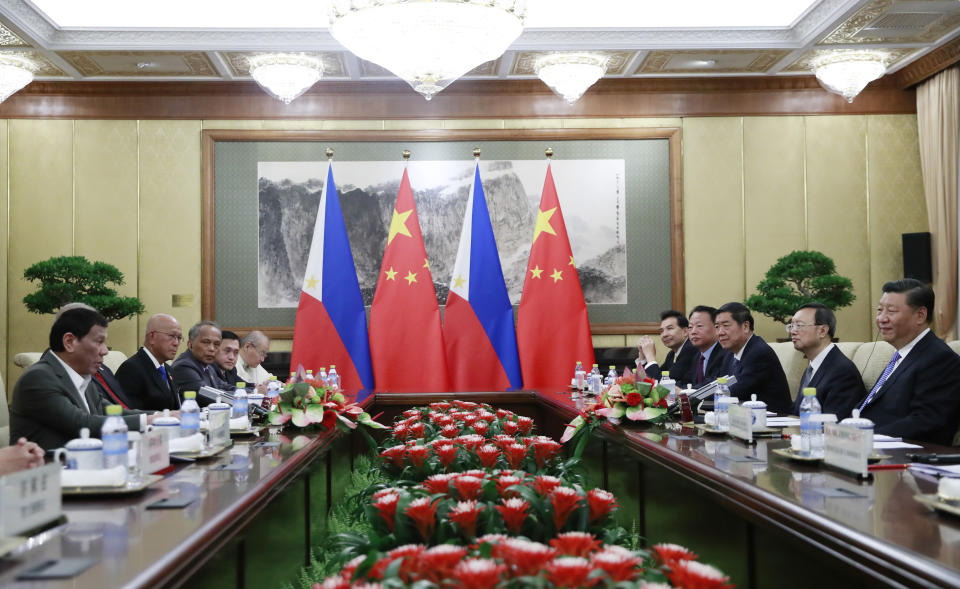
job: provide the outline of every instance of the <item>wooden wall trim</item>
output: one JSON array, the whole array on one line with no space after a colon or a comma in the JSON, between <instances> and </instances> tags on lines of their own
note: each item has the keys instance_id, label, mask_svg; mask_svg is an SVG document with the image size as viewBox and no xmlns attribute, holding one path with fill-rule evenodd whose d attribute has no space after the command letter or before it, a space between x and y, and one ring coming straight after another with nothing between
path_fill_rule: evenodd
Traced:
<instances>
[{"instance_id":1,"label":"wooden wall trim","mask_svg":"<svg viewBox=\"0 0 960 589\"><path fill-rule=\"evenodd\" d=\"M850 105L841 97L823 90L812 76L761 76L736 78L627 78L599 80L575 105L568 105L538 80L458 81L428 102L401 81L358 82L322 81L288 106L271 97L251 82L35 82L0 104L0 118L129 119L368 119L377 120L408 119L500 119L525 118L737 116L747 115L904 114L916 113L914 90L904 90L891 75L872 83Z\"/></svg>"},{"instance_id":2,"label":"wooden wall trim","mask_svg":"<svg viewBox=\"0 0 960 589\"><path fill-rule=\"evenodd\" d=\"M672 305L674 309L685 310L684 239L682 205L682 158L681 129L674 127L643 127L637 128L595 129L453 130L375 131L229 130L202 130L202 194L201 317L205 320L215 320L215 232L214 213L215 181L214 164L216 141L395 141L560 140L637 139L665 138L669 141L670 188L671 215ZM593 323L590 331L596 335L643 334L656 333L659 322L625 322L621 323ZM293 327L223 326L242 333L258 328L270 337L277 339L293 339Z\"/></svg>"},{"instance_id":3,"label":"wooden wall trim","mask_svg":"<svg viewBox=\"0 0 960 589\"><path fill-rule=\"evenodd\" d=\"M894 77L901 88L909 88L921 82L960 61L960 37L941 46L895 73Z\"/></svg>"}]
</instances>

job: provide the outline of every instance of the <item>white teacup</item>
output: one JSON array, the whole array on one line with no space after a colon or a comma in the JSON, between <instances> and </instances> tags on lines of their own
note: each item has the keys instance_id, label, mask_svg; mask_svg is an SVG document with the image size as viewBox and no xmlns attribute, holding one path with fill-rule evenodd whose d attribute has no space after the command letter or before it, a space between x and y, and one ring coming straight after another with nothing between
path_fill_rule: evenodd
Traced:
<instances>
[{"instance_id":1,"label":"white teacup","mask_svg":"<svg viewBox=\"0 0 960 589\"><path fill-rule=\"evenodd\" d=\"M81 428L80 437L67 442L64 448L55 449L54 460L65 464L67 469L84 470L103 469L103 444L101 440L90 437L90 432L88 428Z\"/></svg>"}]
</instances>

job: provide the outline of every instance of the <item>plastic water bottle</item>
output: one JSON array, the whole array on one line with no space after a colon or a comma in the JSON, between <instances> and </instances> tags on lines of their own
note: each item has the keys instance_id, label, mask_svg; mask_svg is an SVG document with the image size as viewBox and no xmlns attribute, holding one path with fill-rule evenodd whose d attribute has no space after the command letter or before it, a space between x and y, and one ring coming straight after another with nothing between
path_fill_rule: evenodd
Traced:
<instances>
[{"instance_id":1,"label":"plastic water bottle","mask_svg":"<svg viewBox=\"0 0 960 589\"><path fill-rule=\"evenodd\" d=\"M308 380L313 380L314 378L313 372L311 368L306 371L305 379Z\"/></svg>"},{"instance_id":2,"label":"plastic water bottle","mask_svg":"<svg viewBox=\"0 0 960 589\"><path fill-rule=\"evenodd\" d=\"M292 384L294 381L296 375L296 371L290 371L289 377L287 381L287 384Z\"/></svg>"},{"instance_id":3,"label":"plastic water bottle","mask_svg":"<svg viewBox=\"0 0 960 589\"><path fill-rule=\"evenodd\" d=\"M321 366L319 373L319 378L320 382L326 386L329 382L329 376L325 368Z\"/></svg>"},{"instance_id":4,"label":"plastic water bottle","mask_svg":"<svg viewBox=\"0 0 960 589\"><path fill-rule=\"evenodd\" d=\"M725 430L729 428L728 411L730 392L725 376L717 379L717 387L714 396L714 412L717 429Z\"/></svg>"},{"instance_id":5,"label":"plastic water bottle","mask_svg":"<svg viewBox=\"0 0 960 589\"><path fill-rule=\"evenodd\" d=\"M221 401L219 394L216 402L207 406L208 412L208 420L209 446L214 447L226 445L230 439L230 426L229 421L231 413L231 406Z\"/></svg>"},{"instance_id":6,"label":"plastic water bottle","mask_svg":"<svg viewBox=\"0 0 960 589\"><path fill-rule=\"evenodd\" d=\"M610 365L606 378L604 382L605 386L611 386L615 383L618 376L614 365Z\"/></svg>"},{"instance_id":7,"label":"plastic water bottle","mask_svg":"<svg viewBox=\"0 0 960 589\"><path fill-rule=\"evenodd\" d=\"M810 419L814 416L819 416L821 413L821 407L816 397L816 389L813 387L807 387L802 390L803 398L800 404L800 416L801 442L799 455L807 457L813 456L817 445L817 440L818 436L822 436L822 423L817 419Z\"/></svg>"},{"instance_id":8,"label":"plastic water bottle","mask_svg":"<svg viewBox=\"0 0 960 589\"><path fill-rule=\"evenodd\" d=\"M231 417L234 418L247 417L249 408L247 395L244 382L237 382L234 395Z\"/></svg>"},{"instance_id":9,"label":"plastic water bottle","mask_svg":"<svg viewBox=\"0 0 960 589\"><path fill-rule=\"evenodd\" d=\"M576 363L574 378L575 382L575 387L579 390L583 390L585 387L586 372L584 370L582 366L582 362L578 361Z\"/></svg>"},{"instance_id":10,"label":"plastic water bottle","mask_svg":"<svg viewBox=\"0 0 960 589\"><path fill-rule=\"evenodd\" d=\"M331 389L335 391L340 390L341 381L336 369L335 365L331 365L327 377L327 384Z\"/></svg>"},{"instance_id":11,"label":"plastic water bottle","mask_svg":"<svg viewBox=\"0 0 960 589\"><path fill-rule=\"evenodd\" d=\"M196 391L184 391L184 399L180 409L180 437L189 437L199 432L199 416L200 408L196 401Z\"/></svg>"},{"instance_id":12,"label":"plastic water bottle","mask_svg":"<svg viewBox=\"0 0 960 589\"><path fill-rule=\"evenodd\" d=\"M280 384L276 376L271 376L268 381L266 389L266 397L271 400L279 396Z\"/></svg>"},{"instance_id":13,"label":"plastic water bottle","mask_svg":"<svg viewBox=\"0 0 960 589\"><path fill-rule=\"evenodd\" d=\"M107 412L108 417L102 427L103 454L104 468L111 468L121 465L126 469L128 465L128 428L122 417L122 407L118 405L107 405Z\"/></svg>"},{"instance_id":14,"label":"plastic water bottle","mask_svg":"<svg viewBox=\"0 0 960 589\"><path fill-rule=\"evenodd\" d=\"M668 390L667 402L672 405L676 400L676 381L670 377L669 371L663 371L659 384L663 387Z\"/></svg>"},{"instance_id":15,"label":"plastic water bottle","mask_svg":"<svg viewBox=\"0 0 960 589\"><path fill-rule=\"evenodd\" d=\"M594 363L591 370L589 377L589 389L591 393L599 393L601 388L603 378L599 369L598 364Z\"/></svg>"}]
</instances>

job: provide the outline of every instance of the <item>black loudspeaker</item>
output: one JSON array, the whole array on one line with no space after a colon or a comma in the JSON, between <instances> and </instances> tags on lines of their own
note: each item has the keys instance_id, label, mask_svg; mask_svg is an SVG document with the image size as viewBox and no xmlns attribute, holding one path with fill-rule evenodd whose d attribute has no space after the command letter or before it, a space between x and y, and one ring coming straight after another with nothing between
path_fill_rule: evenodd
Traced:
<instances>
[{"instance_id":1,"label":"black loudspeaker","mask_svg":"<svg viewBox=\"0 0 960 589\"><path fill-rule=\"evenodd\" d=\"M918 233L902 233L902 246L904 277L916 279L927 284L932 283L931 235L928 231Z\"/></svg>"}]
</instances>

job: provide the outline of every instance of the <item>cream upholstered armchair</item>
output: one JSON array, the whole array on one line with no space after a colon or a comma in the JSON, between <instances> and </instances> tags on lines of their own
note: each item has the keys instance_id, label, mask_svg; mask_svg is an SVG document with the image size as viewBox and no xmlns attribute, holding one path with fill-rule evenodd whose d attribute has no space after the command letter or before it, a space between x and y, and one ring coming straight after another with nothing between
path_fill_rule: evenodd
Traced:
<instances>
[{"instance_id":1,"label":"cream upholstered armchair","mask_svg":"<svg viewBox=\"0 0 960 589\"><path fill-rule=\"evenodd\" d=\"M15 365L25 369L40 359L42 353L34 352L23 352L15 355L13 360ZM111 371L115 372L119 367L127 358L125 354L117 350L110 350L104 359L104 363Z\"/></svg>"},{"instance_id":2,"label":"cream upholstered armchair","mask_svg":"<svg viewBox=\"0 0 960 589\"><path fill-rule=\"evenodd\" d=\"M10 438L10 431L9 412L6 393L2 376L0 373L0 447L5 447L9 444Z\"/></svg>"}]
</instances>

